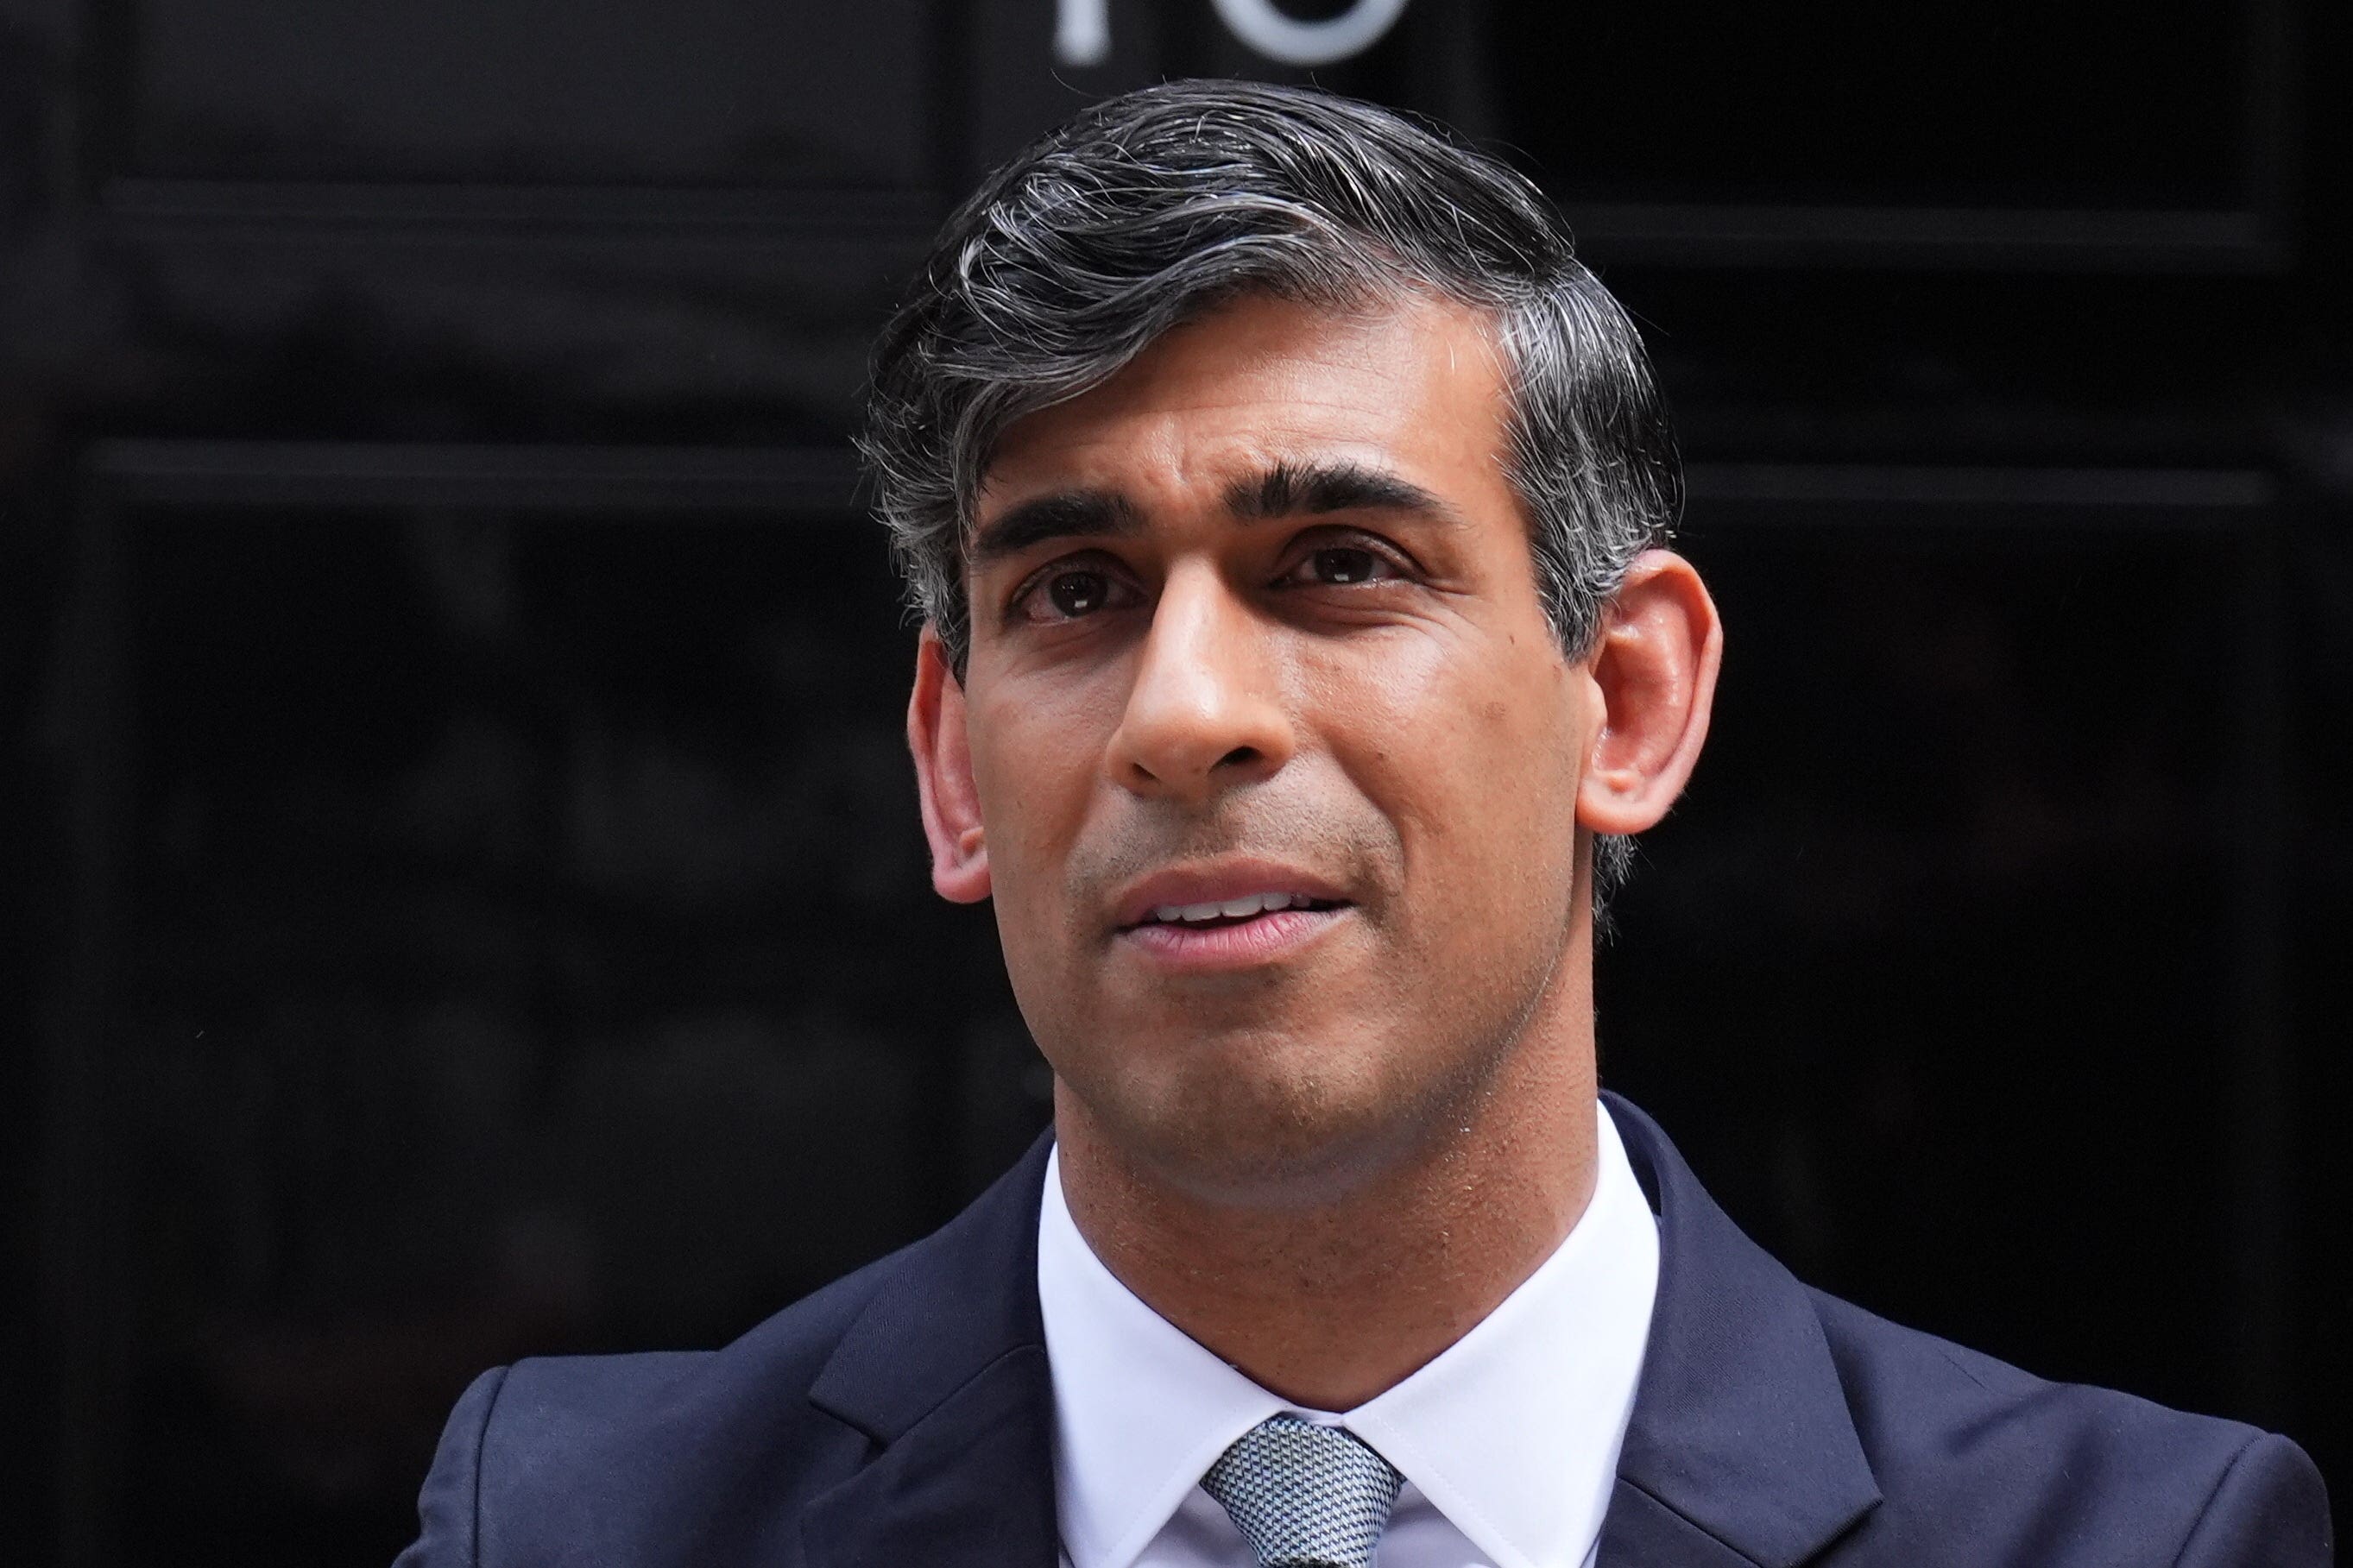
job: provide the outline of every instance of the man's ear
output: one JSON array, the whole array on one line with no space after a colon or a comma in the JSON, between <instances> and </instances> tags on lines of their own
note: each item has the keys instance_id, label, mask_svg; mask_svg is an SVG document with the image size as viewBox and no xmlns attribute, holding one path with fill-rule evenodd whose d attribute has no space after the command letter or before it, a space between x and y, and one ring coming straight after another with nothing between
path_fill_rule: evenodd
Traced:
<instances>
[{"instance_id":1,"label":"man's ear","mask_svg":"<svg viewBox=\"0 0 2353 1568\"><path fill-rule=\"evenodd\" d=\"M1650 828L1663 817L1682 792L1697 761L1707 730L1721 656L1722 631L1711 597L1691 563L1671 552L1653 549L1636 558L1608 609L1589 669L1604 710L1577 798L1578 823L1597 834L1628 835Z\"/></svg>"},{"instance_id":2,"label":"man's ear","mask_svg":"<svg viewBox=\"0 0 2353 1568\"><path fill-rule=\"evenodd\" d=\"M987 899L991 890L988 862L967 737L965 697L934 627L927 622L920 636L914 680L908 710L907 735L915 767L923 822L932 853L934 890L952 901L969 903Z\"/></svg>"}]
</instances>

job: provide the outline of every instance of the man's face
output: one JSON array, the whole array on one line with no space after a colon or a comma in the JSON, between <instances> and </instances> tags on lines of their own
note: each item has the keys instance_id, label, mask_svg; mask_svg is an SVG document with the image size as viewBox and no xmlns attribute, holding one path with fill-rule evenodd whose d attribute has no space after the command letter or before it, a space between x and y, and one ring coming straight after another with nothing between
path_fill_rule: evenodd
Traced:
<instances>
[{"instance_id":1,"label":"man's face","mask_svg":"<svg viewBox=\"0 0 2353 1568\"><path fill-rule=\"evenodd\" d=\"M1065 1136L1076 1116L1137 1165L1213 1202L1315 1201L1421 1149L1462 1117L1514 1048L1585 990L1561 962L1578 911L1576 788L1601 706L1588 671L1562 657L1537 595L1525 516L1505 479L1504 376L1485 321L1464 308L1411 297L1350 313L1250 296L1169 333L1101 388L1015 424L985 476L968 579L974 631L963 693L970 773L1006 959L1024 1015L1060 1079Z\"/></svg>"}]
</instances>

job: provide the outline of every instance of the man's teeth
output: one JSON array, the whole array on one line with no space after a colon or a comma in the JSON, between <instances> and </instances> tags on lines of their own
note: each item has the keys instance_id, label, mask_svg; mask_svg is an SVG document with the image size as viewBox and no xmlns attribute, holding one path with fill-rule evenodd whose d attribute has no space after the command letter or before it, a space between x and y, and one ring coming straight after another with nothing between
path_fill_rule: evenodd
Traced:
<instances>
[{"instance_id":1,"label":"man's teeth","mask_svg":"<svg viewBox=\"0 0 2353 1568\"><path fill-rule=\"evenodd\" d=\"M1162 922L1203 922L1222 918L1242 918L1293 907L1304 907L1311 901L1306 897L1283 893L1263 893L1219 901L1155 907L1153 911L1154 920Z\"/></svg>"}]
</instances>

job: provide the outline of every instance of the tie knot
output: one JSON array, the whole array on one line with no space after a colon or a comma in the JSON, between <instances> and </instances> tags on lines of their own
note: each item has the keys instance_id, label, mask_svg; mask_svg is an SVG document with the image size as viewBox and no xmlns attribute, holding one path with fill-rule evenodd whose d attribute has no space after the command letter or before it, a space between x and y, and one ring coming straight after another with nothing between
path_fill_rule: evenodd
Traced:
<instances>
[{"instance_id":1,"label":"tie knot","mask_svg":"<svg viewBox=\"0 0 2353 1568\"><path fill-rule=\"evenodd\" d=\"M1251 1547L1261 1568L1367 1568L1403 1481L1398 1472L1363 1441L1343 1428L1317 1425L1286 1414L1266 1419L1231 1445L1204 1476L1201 1485L1226 1510Z\"/></svg>"}]
</instances>

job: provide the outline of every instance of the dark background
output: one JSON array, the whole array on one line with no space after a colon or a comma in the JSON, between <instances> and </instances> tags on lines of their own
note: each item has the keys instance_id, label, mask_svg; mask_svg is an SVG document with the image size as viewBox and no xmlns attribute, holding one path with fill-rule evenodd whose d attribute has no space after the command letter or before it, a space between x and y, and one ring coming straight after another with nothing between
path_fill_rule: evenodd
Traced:
<instances>
[{"instance_id":1,"label":"dark background","mask_svg":"<svg viewBox=\"0 0 2353 1568\"><path fill-rule=\"evenodd\" d=\"M1107 60L1056 67L1051 0L0 0L0 693L15 765L0 776L0 1410L23 1451L0 1464L0 1537L57 1564L383 1564L413 1530L413 1497L447 1404L480 1367L531 1352L710 1344L950 1214L1041 1124L1047 1081L1009 1002L987 916L930 897L898 727L912 639L844 446L867 342L934 224L981 171L1092 95L1176 74L1305 75L1251 55L1203 0L1110 0ZM1730 642L1716 733L1686 805L1650 838L1600 975L1605 1079L1657 1112L1733 1214L1816 1283L2029 1366L2284 1428L2350 1488L2346 1012L2353 907L2353 179L2346 8L2282 0L1712 3L1416 0L1386 39L1318 79L1445 117L1541 176L1653 345L1694 465L1685 547L1715 585ZM1311 21L1347 0L1280 0Z\"/></svg>"}]
</instances>

